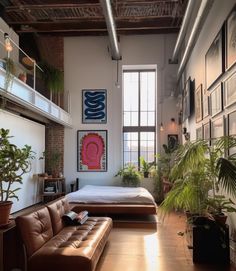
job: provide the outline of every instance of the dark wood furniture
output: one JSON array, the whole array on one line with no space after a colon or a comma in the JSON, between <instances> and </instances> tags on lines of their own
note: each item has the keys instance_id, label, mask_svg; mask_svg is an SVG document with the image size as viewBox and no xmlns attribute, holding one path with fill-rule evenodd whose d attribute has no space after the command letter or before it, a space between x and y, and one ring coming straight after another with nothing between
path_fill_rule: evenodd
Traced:
<instances>
[{"instance_id":1,"label":"dark wood furniture","mask_svg":"<svg viewBox=\"0 0 236 271\"><path fill-rule=\"evenodd\" d=\"M40 187L41 185L41 198L44 203L51 201L65 195L65 178L63 177L55 177L51 178L47 177L39 177L39 181L41 182Z\"/></svg>"},{"instance_id":2,"label":"dark wood furniture","mask_svg":"<svg viewBox=\"0 0 236 271\"><path fill-rule=\"evenodd\" d=\"M3 271L10 271L14 269L23 270L24 270L24 255L22 245L17 234L17 232L14 219L12 220L10 224L4 228L0 228L0 270Z\"/></svg>"}]
</instances>

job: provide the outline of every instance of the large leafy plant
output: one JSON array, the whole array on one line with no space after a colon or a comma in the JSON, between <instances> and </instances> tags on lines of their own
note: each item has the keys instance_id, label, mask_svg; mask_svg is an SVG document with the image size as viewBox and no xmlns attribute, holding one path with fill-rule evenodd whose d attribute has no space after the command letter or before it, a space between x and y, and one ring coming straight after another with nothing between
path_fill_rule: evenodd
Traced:
<instances>
[{"instance_id":1,"label":"large leafy plant","mask_svg":"<svg viewBox=\"0 0 236 271\"><path fill-rule=\"evenodd\" d=\"M127 164L124 168L120 169L116 175L114 176L118 176L122 177L122 181L124 185L129 186L139 186L140 184L141 175L134 165L130 163L131 164Z\"/></svg>"},{"instance_id":2,"label":"large leafy plant","mask_svg":"<svg viewBox=\"0 0 236 271\"><path fill-rule=\"evenodd\" d=\"M18 200L16 193L20 188L19 187L12 189L13 184L17 183L22 185L22 175L30 171L30 162L33 157L33 153L30 146L26 145L22 148L20 148L10 142L9 140L10 136L9 135L10 130L1 128L0 131L0 201L6 201L10 199L15 198Z\"/></svg>"},{"instance_id":3,"label":"large leafy plant","mask_svg":"<svg viewBox=\"0 0 236 271\"><path fill-rule=\"evenodd\" d=\"M211 189L212 193L211 199L216 201L219 194L226 194L236 197L236 153L226 156L225 155L228 151L236 146L236 139L233 137L221 137L223 138L216 139L212 145L209 145L208 141L202 140L191 142L187 142L178 148L174 166L171 171L171 178L173 181L173 187L161 205L160 210L165 213L177 208L178 209L187 210L193 213L203 214L207 212L209 201L208 193Z\"/></svg>"}]
</instances>

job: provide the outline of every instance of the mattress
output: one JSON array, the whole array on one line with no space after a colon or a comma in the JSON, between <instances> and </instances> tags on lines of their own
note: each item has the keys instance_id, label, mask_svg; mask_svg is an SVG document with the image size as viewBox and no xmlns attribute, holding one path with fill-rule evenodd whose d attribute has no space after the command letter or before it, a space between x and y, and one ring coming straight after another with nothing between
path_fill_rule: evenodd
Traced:
<instances>
[{"instance_id":1,"label":"mattress","mask_svg":"<svg viewBox=\"0 0 236 271\"><path fill-rule=\"evenodd\" d=\"M139 187L130 187L108 186L101 186L87 185L77 191L73 192L66 195L67 200L71 203L78 203L95 204L93 203L102 204L147 204L156 205L153 196L145 188Z\"/></svg>"}]
</instances>

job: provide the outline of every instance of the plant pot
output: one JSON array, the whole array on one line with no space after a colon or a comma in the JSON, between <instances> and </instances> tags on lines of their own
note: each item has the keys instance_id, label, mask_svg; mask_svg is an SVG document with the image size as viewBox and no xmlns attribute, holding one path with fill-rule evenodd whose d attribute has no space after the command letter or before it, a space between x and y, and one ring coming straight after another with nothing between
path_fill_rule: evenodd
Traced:
<instances>
[{"instance_id":1,"label":"plant pot","mask_svg":"<svg viewBox=\"0 0 236 271\"><path fill-rule=\"evenodd\" d=\"M148 178L149 176L149 172L144 172L144 174L143 172L144 178Z\"/></svg>"},{"instance_id":2,"label":"plant pot","mask_svg":"<svg viewBox=\"0 0 236 271\"><path fill-rule=\"evenodd\" d=\"M26 83L27 79L27 78L26 74L20 73L18 77L18 79L19 79L25 83Z\"/></svg>"},{"instance_id":3,"label":"plant pot","mask_svg":"<svg viewBox=\"0 0 236 271\"><path fill-rule=\"evenodd\" d=\"M223 214L222 215L220 214L216 214L218 215L213 215L215 221L220 224L223 225L225 225L226 224L227 216Z\"/></svg>"},{"instance_id":4,"label":"plant pot","mask_svg":"<svg viewBox=\"0 0 236 271\"><path fill-rule=\"evenodd\" d=\"M12 201L0 201L0 226L3 226L8 224L9 222L9 218L10 212L12 205Z\"/></svg>"}]
</instances>

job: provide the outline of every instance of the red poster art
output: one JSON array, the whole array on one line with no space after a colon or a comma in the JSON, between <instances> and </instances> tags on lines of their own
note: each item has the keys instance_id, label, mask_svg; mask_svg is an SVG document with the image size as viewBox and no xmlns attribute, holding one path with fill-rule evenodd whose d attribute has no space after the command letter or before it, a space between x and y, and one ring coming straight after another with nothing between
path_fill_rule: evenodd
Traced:
<instances>
[{"instance_id":1,"label":"red poster art","mask_svg":"<svg viewBox=\"0 0 236 271\"><path fill-rule=\"evenodd\" d=\"M106 152L107 138L107 131L103 130L98 130L100 131L78 131L78 171L107 171L107 156Z\"/></svg>"}]
</instances>

